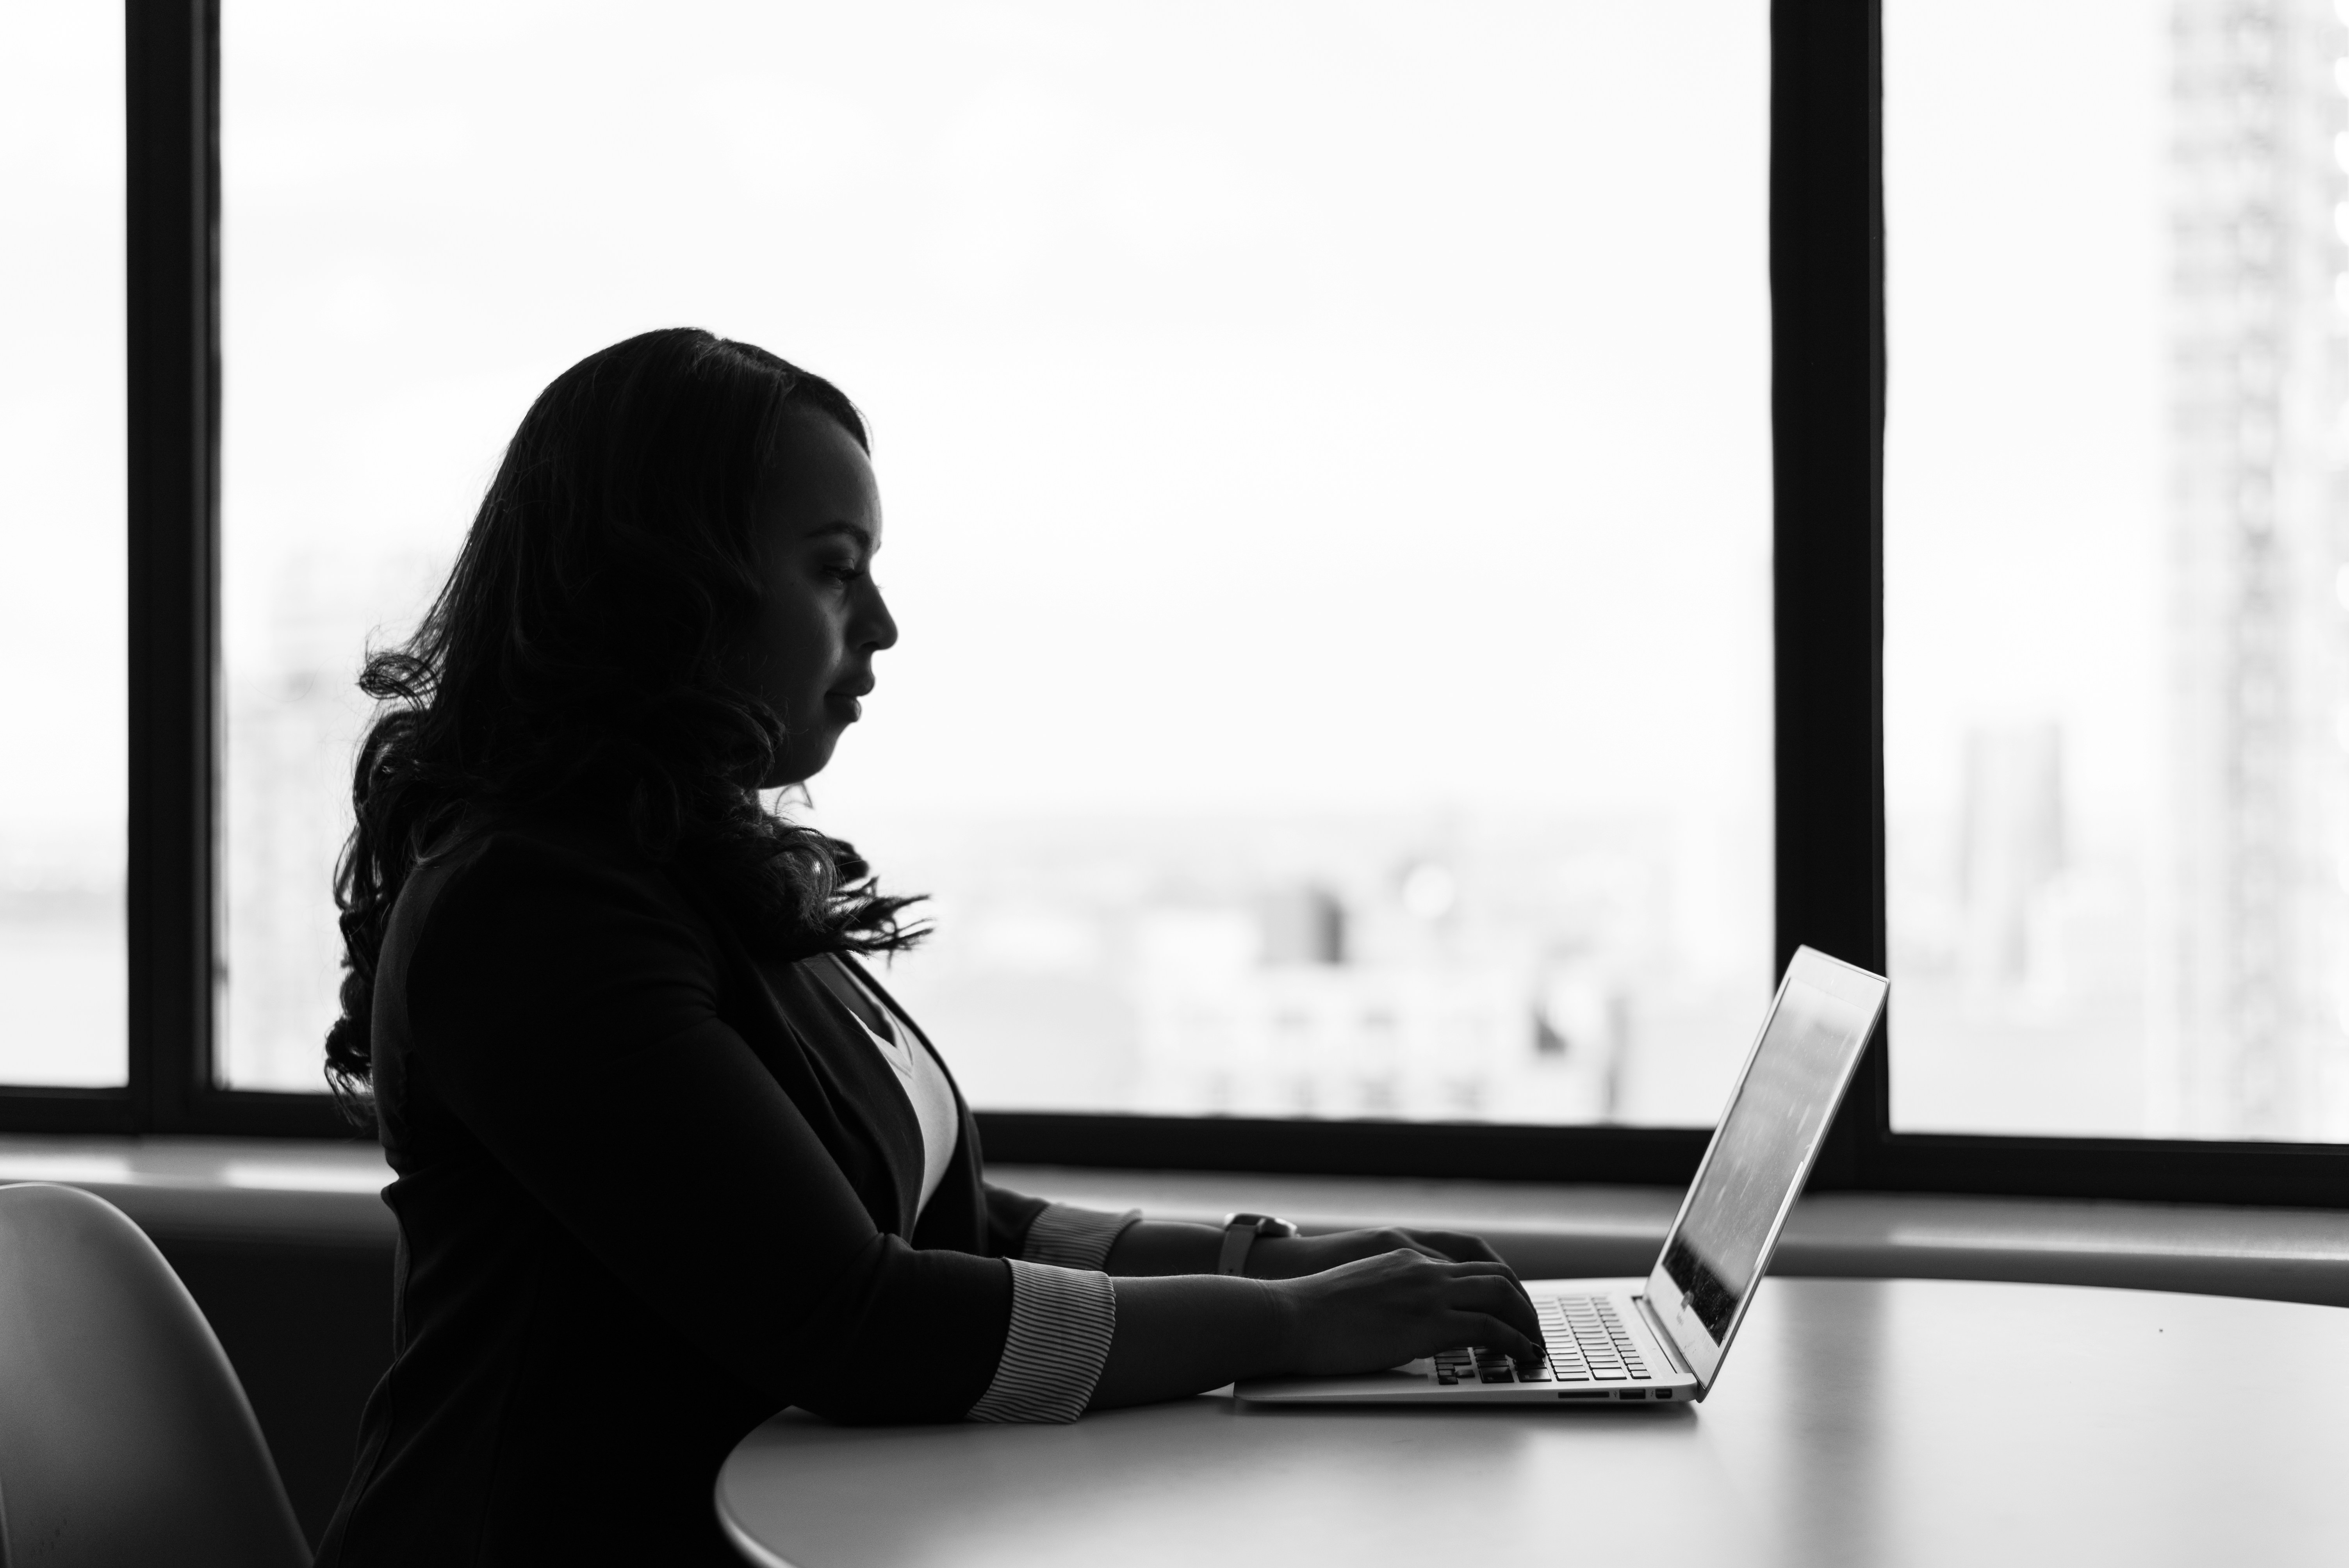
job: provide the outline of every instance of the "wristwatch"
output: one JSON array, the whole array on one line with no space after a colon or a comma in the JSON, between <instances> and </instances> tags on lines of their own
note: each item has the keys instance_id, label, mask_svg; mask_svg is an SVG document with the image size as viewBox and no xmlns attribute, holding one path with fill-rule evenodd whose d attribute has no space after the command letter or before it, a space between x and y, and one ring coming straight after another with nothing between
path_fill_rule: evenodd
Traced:
<instances>
[{"instance_id":1,"label":"wristwatch","mask_svg":"<svg viewBox=\"0 0 2349 1568\"><path fill-rule=\"evenodd\" d=\"M1299 1233L1299 1227L1290 1222L1272 1216L1249 1212L1237 1212L1226 1215L1216 1272L1224 1276L1244 1274L1246 1261L1257 1236L1293 1237Z\"/></svg>"}]
</instances>

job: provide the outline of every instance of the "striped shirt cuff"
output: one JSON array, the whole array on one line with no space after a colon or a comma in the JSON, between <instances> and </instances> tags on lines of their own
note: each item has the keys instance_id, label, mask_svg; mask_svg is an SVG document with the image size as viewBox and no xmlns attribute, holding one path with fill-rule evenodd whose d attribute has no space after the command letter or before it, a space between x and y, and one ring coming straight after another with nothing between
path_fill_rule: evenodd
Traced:
<instances>
[{"instance_id":1,"label":"striped shirt cuff","mask_svg":"<svg viewBox=\"0 0 2349 1568\"><path fill-rule=\"evenodd\" d=\"M1013 1287L1009 1329L996 1375L986 1393L967 1413L968 1420L994 1422L1072 1422L1083 1412L1104 1365L1114 1335L1116 1314L1114 1288L1106 1274L1009 1260Z\"/></svg>"},{"instance_id":2,"label":"striped shirt cuff","mask_svg":"<svg viewBox=\"0 0 2349 1568\"><path fill-rule=\"evenodd\" d=\"M1061 1203L1051 1203L1034 1219L1026 1236L1021 1254L1025 1261L1071 1269L1103 1270L1109 1253L1122 1231L1143 1217L1138 1209L1114 1214Z\"/></svg>"}]
</instances>

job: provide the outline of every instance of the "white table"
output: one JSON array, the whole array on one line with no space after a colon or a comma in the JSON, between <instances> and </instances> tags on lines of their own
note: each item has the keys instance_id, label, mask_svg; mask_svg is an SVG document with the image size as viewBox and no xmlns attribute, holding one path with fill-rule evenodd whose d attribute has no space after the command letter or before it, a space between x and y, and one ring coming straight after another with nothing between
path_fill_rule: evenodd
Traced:
<instances>
[{"instance_id":1,"label":"white table","mask_svg":"<svg viewBox=\"0 0 2349 1568\"><path fill-rule=\"evenodd\" d=\"M2349 1310L2284 1303L2062 1286L1961 1282L1774 1279L1764 1283L1713 1396L1702 1405L1642 1408L1344 1410L1264 1409L1215 1396L1092 1417L1071 1426L841 1429L788 1411L743 1439L717 1480L719 1514L751 1561L808 1568L1085 1564L1247 1564L1609 1563L1837 1564L2349 1563Z\"/></svg>"}]
</instances>

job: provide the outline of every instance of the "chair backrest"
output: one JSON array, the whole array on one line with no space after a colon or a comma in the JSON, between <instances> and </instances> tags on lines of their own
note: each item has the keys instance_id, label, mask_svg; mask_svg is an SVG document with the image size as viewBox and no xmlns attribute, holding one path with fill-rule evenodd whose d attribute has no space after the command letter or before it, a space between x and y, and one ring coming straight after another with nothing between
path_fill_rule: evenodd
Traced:
<instances>
[{"instance_id":1,"label":"chair backrest","mask_svg":"<svg viewBox=\"0 0 2349 1568\"><path fill-rule=\"evenodd\" d=\"M4 1568L80 1568L138 1563L171 1563L184 1568L306 1568L310 1556L242 1387L200 1309L152 1243L119 1209L80 1190L32 1182L0 1187L0 1536Z\"/></svg>"}]
</instances>

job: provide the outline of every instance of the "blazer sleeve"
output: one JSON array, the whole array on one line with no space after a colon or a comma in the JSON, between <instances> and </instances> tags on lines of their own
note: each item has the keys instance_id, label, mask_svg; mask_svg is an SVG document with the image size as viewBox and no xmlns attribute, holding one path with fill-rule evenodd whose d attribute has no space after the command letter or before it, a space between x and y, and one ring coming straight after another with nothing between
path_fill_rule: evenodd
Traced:
<instances>
[{"instance_id":1,"label":"blazer sleeve","mask_svg":"<svg viewBox=\"0 0 2349 1568\"><path fill-rule=\"evenodd\" d=\"M1035 1220L1050 1206L1048 1201L1016 1192L990 1182L983 1183L984 1204L988 1230L988 1248L993 1255L1009 1258L1020 1258L1027 1235Z\"/></svg>"},{"instance_id":2,"label":"blazer sleeve","mask_svg":"<svg viewBox=\"0 0 2349 1568\"><path fill-rule=\"evenodd\" d=\"M1008 1262L947 1250L916 1250L879 1230L799 1109L717 1009L717 965L699 930L660 883L555 844L501 834L450 876L429 912L408 964L406 1001L412 1057L451 1112L560 1225L675 1331L762 1395L843 1421L937 1420L962 1417L994 1382L1009 1325L1013 1288Z\"/></svg>"}]
</instances>

